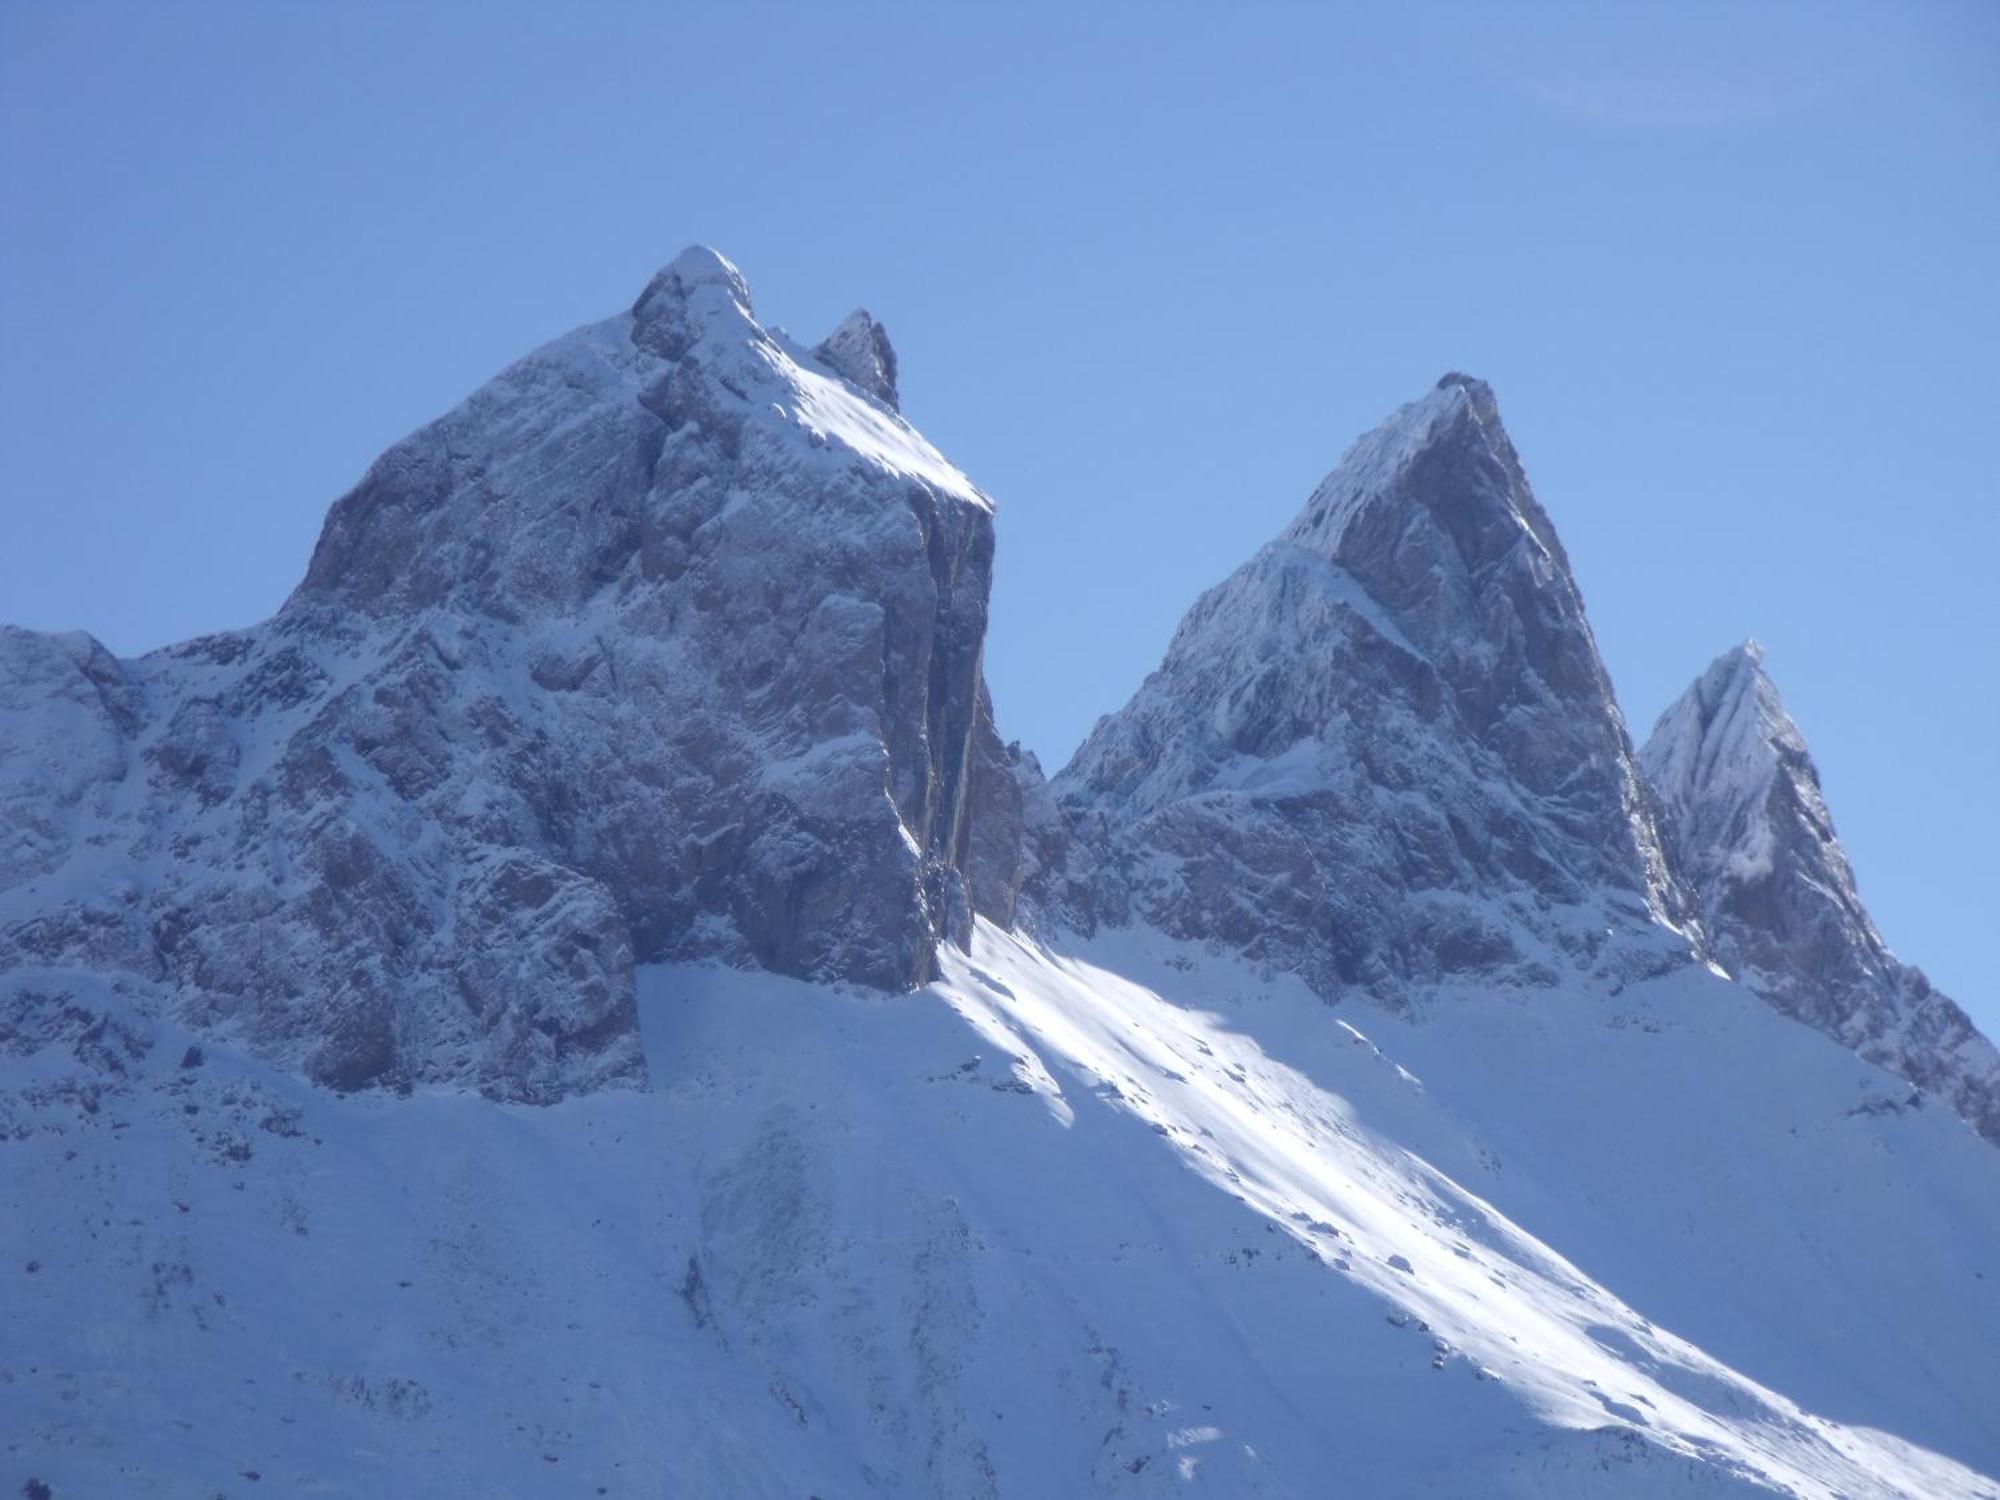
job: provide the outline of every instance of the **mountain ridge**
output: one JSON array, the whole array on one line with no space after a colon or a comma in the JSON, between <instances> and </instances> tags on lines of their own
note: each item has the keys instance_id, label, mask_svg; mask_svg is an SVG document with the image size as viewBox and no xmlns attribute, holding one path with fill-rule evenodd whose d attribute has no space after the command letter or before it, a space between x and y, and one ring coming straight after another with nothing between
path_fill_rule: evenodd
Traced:
<instances>
[{"instance_id":1,"label":"mountain ridge","mask_svg":"<svg viewBox=\"0 0 2000 1500\"><path fill-rule=\"evenodd\" d=\"M1826 814L1810 756L1751 650L1724 657L1635 752L1565 552L1482 381L1454 372L1356 443L1282 531L1193 604L1159 667L1053 777L1000 731L983 664L995 505L902 418L894 345L865 311L810 349L757 322L747 281L716 251L691 246L625 312L546 344L386 453L330 512L302 582L270 622L122 661L89 637L0 629L0 1236L22 1273L18 1349L0 1375L8 1450L58 1493L210 1493L247 1475L304 1490L558 1494L659 1484L737 1495L1313 1494L1336 1476L1369 1495L2000 1496L2000 1221L2000 1157L1980 1137L1985 1039L1880 943Z\"/></svg>"}]
</instances>

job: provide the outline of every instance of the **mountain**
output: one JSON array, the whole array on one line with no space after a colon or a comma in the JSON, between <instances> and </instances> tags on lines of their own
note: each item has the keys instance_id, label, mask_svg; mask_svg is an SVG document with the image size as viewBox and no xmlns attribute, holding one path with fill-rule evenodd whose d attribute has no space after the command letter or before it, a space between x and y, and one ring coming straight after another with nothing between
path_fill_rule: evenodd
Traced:
<instances>
[{"instance_id":1,"label":"mountain","mask_svg":"<svg viewBox=\"0 0 2000 1500\"><path fill-rule=\"evenodd\" d=\"M936 974L936 946L971 920L964 879L967 785L993 547L992 505L896 414L893 353L881 328L859 313L813 354L758 325L742 276L715 252L692 248L654 277L629 312L555 340L383 455L330 513L302 583L271 622L123 662L86 637L0 634L1 980L17 992L57 988L73 968L108 976L333 1087L470 1083L498 1097L540 1100L643 1077L634 1008L634 964L712 956L817 979L909 988Z\"/></svg>"},{"instance_id":2,"label":"mountain","mask_svg":"<svg viewBox=\"0 0 2000 1500\"><path fill-rule=\"evenodd\" d=\"M1769 685L1720 683L1635 758L1563 551L1481 382L1454 374L1356 445L1284 534L1196 603L1158 670L1053 779L1002 733L982 671L994 506L901 417L902 371L880 322L859 311L812 349L760 324L736 268L695 248L654 276L630 311L554 341L384 456L332 510L303 582L271 622L127 661L82 635L0 634L0 1250L10 1333L0 1357L0 1482L41 1497L299 1494L998 1497L1050 1495L1999 1497L2000 1152L1910 1087L1979 1055L1892 971L1857 902L1811 905L1844 866Z\"/></svg>"},{"instance_id":3,"label":"mountain","mask_svg":"<svg viewBox=\"0 0 2000 1500\"><path fill-rule=\"evenodd\" d=\"M1356 444L1284 533L1196 603L1177 629L1163 663L1121 711L1100 721L1068 767L1050 782L1057 850L1034 894L1057 919L1085 930L1141 919L1179 937L1215 940L1274 967L1298 972L1328 997L1356 988L1391 999L1436 982L1548 986L1577 973L1632 977L1688 960L1696 950L1690 898L1672 873L1562 545L1532 492L1485 383L1453 374Z\"/></svg>"},{"instance_id":4,"label":"mountain","mask_svg":"<svg viewBox=\"0 0 2000 1500\"><path fill-rule=\"evenodd\" d=\"M1661 799L1681 867L1694 885L1717 955L1730 970L1783 1012L1821 1031L1953 1107L1987 1138L2000 1144L2000 1054L1959 1007L1889 951L1862 903L1848 859L1836 835L1810 751L1765 671L1762 648L1748 642L1720 656L1662 716L1642 754L1643 769Z\"/></svg>"}]
</instances>

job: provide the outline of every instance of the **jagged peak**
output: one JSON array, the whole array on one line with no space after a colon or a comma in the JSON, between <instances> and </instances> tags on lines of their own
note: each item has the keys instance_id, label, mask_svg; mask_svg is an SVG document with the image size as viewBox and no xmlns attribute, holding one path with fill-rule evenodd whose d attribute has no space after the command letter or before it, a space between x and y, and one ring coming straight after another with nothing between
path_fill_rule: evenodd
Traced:
<instances>
[{"instance_id":1,"label":"jagged peak","mask_svg":"<svg viewBox=\"0 0 2000 1500\"><path fill-rule=\"evenodd\" d=\"M853 312L812 351L813 356L852 384L893 408L899 408L896 354L885 329L864 307Z\"/></svg>"},{"instance_id":2,"label":"jagged peak","mask_svg":"<svg viewBox=\"0 0 2000 1500\"><path fill-rule=\"evenodd\" d=\"M1442 376L1426 394L1403 406L1355 442L1316 489L1283 537L1334 557L1351 527L1376 501L1460 504L1474 492L1488 496L1538 543L1566 574L1568 561L1550 522L1533 496L1517 454L1505 430L1492 388L1484 380L1453 370ZM1452 485L1445 491L1407 481L1430 459L1488 469L1496 483L1482 486Z\"/></svg>"},{"instance_id":3,"label":"jagged peak","mask_svg":"<svg viewBox=\"0 0 2000 1500\"><path fill-rule=\"evenodd\" d=\"M1752 637L1720 654L1660 717L1640 756L1643 771L1669 808L1682 813L1699 802L1739 808L1762 797L1772 778L1783 769L1818 785L1805 740L1787 711L1765 665L1765 649Z\"/></svg>"},{"instance_id":4,"label":"jagged peak","mask_svg":"<svg viewBox=\"0 0 2000 1500\"><path fill-rule=\"evenodd\" d=\"M1775 696L1775 689L1765 669L1766 651L1760 642L1750 636L1713 659L1693 688L1706 703L1719 703L1728 693L1745 689L1756 692L1760 681L1771 689L1771 695Z\"/></svg>"},{"instance_id":5,"label":"jagged peak","mask_svg":"<svg viewBox=\"0 0 2000 1500\"><path fill-rule=\"evenodd\" d=\"M653 276L632 307L632 341L639 347L667 359L681 359L708 328L719 321L739 323L752 332L756 327L750 290L739 269L720 253L704 245L689 246Z\"/></svg>"},{"instance_id":6,"label":"jagged peak","mask_svg":"<svg viewBox=\"0 0 2000 1500\"><path fill-rule=\"evenodd\" d=\"M1439 392L1458 390L1465 392L1468 398L1476 402L1482 401L1488 404L1493 403L1493 395L1490 385L1481 379L1461 371L1447 371L1439 378L1433 389Z\"/></svg>"},{"instance_id":7,"label":"jagged peak","mask_svg":"<svg viewBox=\"0 0 2000 1500\"><path fill-rule=\"evenodd\" d=\"M1823 796L1816 765L1768 672L1760 643L1749 639L1719 655L1661 717L1640 755L1640 767L1659 799L1682 872L1694 887L1717 958L1776 1007L1924 1089L1937 1091L1986 1138L2000 1143L2000 1057L1957 1006L1891 953L1864 905Z\"/></svg>"},{"instance_id":8,"label":"jagged peak","mask_svg":"<svg viewBox=\"0 0 2000 1500\"><path fill-rule=\"evenodd\" d=\"M1786 709L1764 665L1764 649L1752 638L1720 654L1660 718L1638 757L1641 771L1663 806L1681 862L1708 906L1714 907L1720 889L1761 881L1804 860L1814 870L1808 881L1848 913L1861 942L1880 947L1854 888L1853 878L1822 795L1818 772L1803 736Z\"/></svg>"},{"instance_id":9,"label":"jagged peak","mask_svg":"<svg viewBox=\"0 0 2000 1500\"><path fill-rule=\"evenodd\" d=\"M750 289L739 268L725 256L711 247L697 243L684 249L653 276L634 307L643 306L649 298L668 291L684 296L696 288L714 286L722 287L748 311L753 305Z\"/></svg>"},{"instance_id":10,"label":"jagged peak","mask_svg":"<svg viewBox=\"0 0 2000 1500\"><path fill-rule=\"evenodd\" d=\"M1764 731L1789 722L1776 688L1765 668L1766 650L1752 637L1716 656L1684 696L1706 736L1715 730L1728 734L1755 733L1765 739Z\"/></svg>"},{"instance_id":11,"label":"jagged peak","mask_svg":"<svg viewBox=\"0 0 2000 1500\"><path fill-rule=\"evenodd\" d=\"M1495 974L1542 944L1567 942L1544 913L1603 905L1576 921L1614 937L1606 963L1679 961L1691 945L1681 926L1692 904L1671 871L1631 759L1631 745L1560 545L1530 490L1485 382L1454 372L1360 439L1283 534L1200 598L1182 620L1159 670L1095 730L1050 786L1084 842L1110 850L1111 867L1146 871L1131 887L1078 883L1080 921L1127 904L1176 931L1224 935L1297 966L1314 986L1417 983L1461 967ZM1446 834L1405 794L1417 786L1454 808ZM1535 938L1515 947L1491 913L1505 909ZM1375 816L1367 837L1348 830Z\"/></svg>"}]
</instances>

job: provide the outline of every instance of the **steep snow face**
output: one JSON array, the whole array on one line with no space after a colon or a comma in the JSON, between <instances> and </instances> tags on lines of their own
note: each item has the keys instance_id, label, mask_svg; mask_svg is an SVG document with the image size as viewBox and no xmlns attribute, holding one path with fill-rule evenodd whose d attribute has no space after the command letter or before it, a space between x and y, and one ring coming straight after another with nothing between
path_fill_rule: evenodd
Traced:
<instances>
[{"instance_id":1,"label":"steep snow face","mask_svg":"<svg viewBox=\"0 0 2000 1500\"><path fill-rule=\"evenodd\" d=\"M1881 1073L1732 984L1690 967L1607 998L1584 989L1447 996L1419 1023L1372 1010L1344 1026L1295 980L1139 932L1058 954L982 924L930 989L888 996L699 964L641 969L638 994L651 1083L529 1110L446 1090L336 1097L101 988L0 1012L0 1263L10 1283L0 1411L12 1480L39 1476L57 1495L242 1494L247 1472L272 1493L966 1497L1121 1495L1993 1498L2000 1455L2000 1158L1939 1110L1884 1108Z\"/></svg>"},{"instance_id":2,"label":"steep snow face","mask_svg":"<svg viewBox=\"0 0 2000 1500\"><path fill-rule=\"evenodd\" d=\"M1737 974L1782 1011L1825 1032L1883 1067L1944 1098L1989 1139L2000 1142L2000 1054L1956 1004L1932 988L1922 972L1897 960L1882 940L1861 901L1849 862L1835 834L1812 756L1763 667L1763 650L1751 641L1720 656L1658 722L1640 760L1661 802L1679 860L1697 892L1717 954Z\"/></svg>"},{"instance_id":3,"label":"steep snow face","mask_svg":"<svg viewBox=\"0 0 2000 1500\"><path fill-rule=\"evenodd\" d=\"M1462 973L1543 985L1579 968L1626 976L1688 957L1687 899L1667 869L1623 726L1560 543L1532 493L1485 384L1454 374L1358 443L1279 538L1198 601L1180 625L1162 664L1124 709L1102 721L1051 787L1055 810L1029 829L1038 867L1030 895L1055 920L1087 929L1142 918L1177 936L1214 939L1302 975L1322 993L1357 984L1386 995Z\"/></svg>"},{"instance_id":4,"label":"steep snow face","mask_svg":"<svg viewBox=\"0 0 2000 1500\"><path fill-rule=\"evenodd\" d=\"M759 326L742 276L714 251L692 248L659 273L628 313L557 339L388 452L331 512L303 583L270 623L120 663L85 637L0 636L0 963L13 990L59 993L83 970L172 996L195 1024L238 1028L257 1049L334 1087L451 1080L536 1100L639 1076L633 964L714 955L794 974L898 988L929 980L940 940L967 931L967 790L993 544L991 504L900 417L851 356L852 327L815 358ZM864 342L893 376L888 340L870 320Z\"/></svg>"}]
</instances>

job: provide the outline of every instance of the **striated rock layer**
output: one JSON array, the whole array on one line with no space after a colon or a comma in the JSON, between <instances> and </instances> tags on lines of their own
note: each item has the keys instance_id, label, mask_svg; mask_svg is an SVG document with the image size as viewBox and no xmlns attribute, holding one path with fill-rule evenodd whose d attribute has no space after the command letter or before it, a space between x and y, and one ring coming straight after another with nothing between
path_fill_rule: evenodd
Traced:
<instances>
[{"instance_id":1,"label":"striated rock layer","mask_svg":"<svg viewBox=\"0 0 2000 1500\"><path fill-rule=\"evenodd\" d=\"M713 956L803 977L903 989L933 977L938 943L968 929L967 813L993 541L991 504L896 413L895 356L878 324L859 313L813 354L760 326L736 268L697 247L658 273L629 312L551 342L389 452L332 509L303 583L271 622L123 662L83 635L0 634L0 980L19 1003L61 995L68 974L84 969L167 999L185 1020L238 1031L256 1050L334 1086L461 1081L505 1097L541 1100L638 1076L634 962Z\"/></svg>"},{"instance_id":2,"label":"striated rock layer","mask_svg":"<svg viewBox=\"0 0 2000 1500\"><path fill-rule=\"evenodd\" d=\"M1821 793L1818 769L1763 666L1763 650L1750 641L1722 655L1661 718L1642 753L1641 765L1659 795L1680 864L1697 892L1717 956L1733 973L1780 1009L1949 1103L1990 1140L2000 1143L2000 1055L1962 1009L1889 951L1866 910Z\"/></svg>"}]
</instances>

